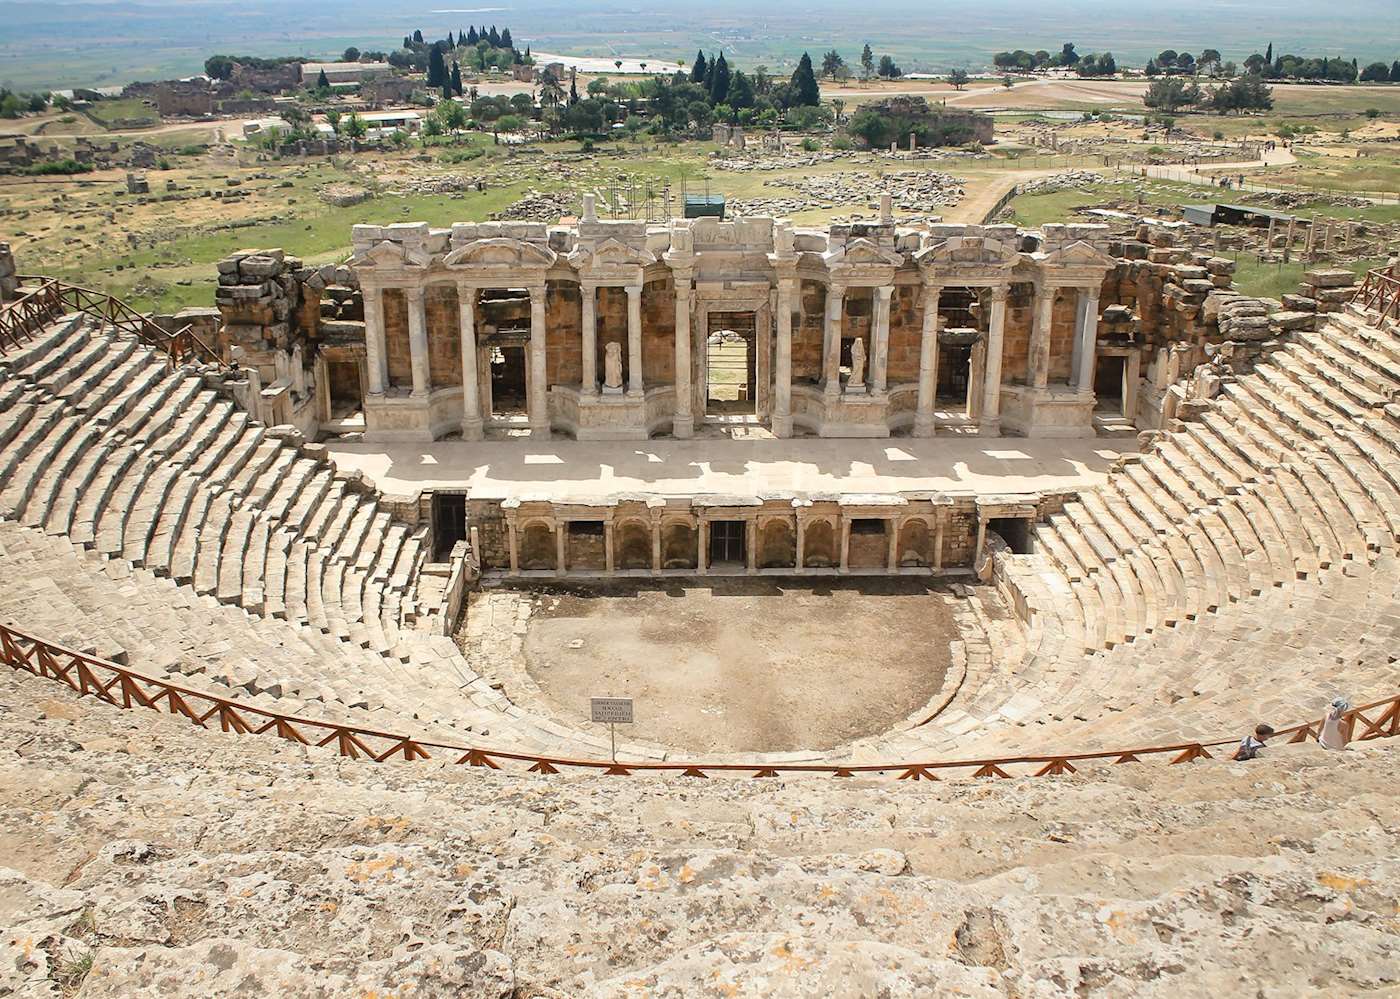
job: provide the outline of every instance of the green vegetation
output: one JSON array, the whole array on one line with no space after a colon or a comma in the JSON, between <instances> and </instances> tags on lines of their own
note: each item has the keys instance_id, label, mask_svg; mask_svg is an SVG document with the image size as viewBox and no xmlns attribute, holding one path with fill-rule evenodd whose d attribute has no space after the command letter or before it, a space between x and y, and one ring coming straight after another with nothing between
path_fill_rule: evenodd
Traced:
<instances>
[{"instance_id":1,"label":"green vegetation","mask_svg":"<svg viewBox=\"0 0 1400 999\"><path fill-rule=\"evenodd\" d=\"M1233 286L1243 294L1260 297L1279 298L1286 294L1296 294L1304 272L1316 266L1298 261L1283 263L1275 261L1261 261L1250 255L1244 254L1237 257ZM1327 266L1350 270L1359 275L1386 262L1382 259L1334 263Z\"/></svg>"},{"instance_id":2,"label":"green vegetation","mask_svg":"<svg viewBox=\"0 0 1400 999\"><path fill-rule=\"evenodd\" d=\"M88 116L98 124L109 129L146 127L159 124L160 119L155 109L135 98L96 100L87 111Z\"/></svg>"},{"instance_id":3,"label":"green vegetation","mask_svg":"<svg viewBox=\"0 0 1400 999\"><path fill-rule=\"evenodd\" d=\"M59 175L71 175L92 172L93 166L69 158L63 160L42 162L18 168L18 172L23 175L36 176Z\"/></svg>"}]
</instances>

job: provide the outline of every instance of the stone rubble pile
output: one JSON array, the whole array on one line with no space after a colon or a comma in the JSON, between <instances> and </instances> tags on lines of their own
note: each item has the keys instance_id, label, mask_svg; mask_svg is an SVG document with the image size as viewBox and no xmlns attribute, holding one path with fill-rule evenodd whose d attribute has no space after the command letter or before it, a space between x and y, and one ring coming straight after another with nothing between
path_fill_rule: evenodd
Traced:
<instances>
[{"instance_id":1,"label":"stone rubble pile","mask_svg":"<svg viewBox=\"0 0 1400 999\"><path fill-rule=\"evenodd\" d=\"M1306 272L1299 286L1299 296L1314 303L1312 310L1323 314L1341 312L1360 290L1356 276L1352 271L1344 269L1315 269Z\"/></svg>"},{"instance_id":2,"label":"stone rubble pile","mask_svg":"<svg viewBox=\"0 0 1400 999\"><path fill-rule=\"evenodd\" d=\"M490 219L496 221L526 221L556 223L563 216L575 214L574 199L569 192L547 192L531 190L503 210L489 214Z\"/></svg>"},{"instance_id":3,"label":"stone rubble pile","mask_svg":"<svg viewBox=\"0 0 1400 999\"><path fill-rule=\"evenodd\" d=\"M746 199L733 202L733 214L782 216L798 212L856 204L877 208L880 196L887 193L893 195L893 207L902 216L938 218L927 213L930 208L952 206L962 200L965 192L963 179L937 171L907 170L882 173L856 171L799 178L787 178L765 181L765 186L781 189L797 189L797 196Z\"/></svg>"},{"instance_id":4,"label":"stone rubble pile","mask_svg":"<svg viewBox=\"0 0 1400 999\"><path fill-rule=\"evenodd\" d=\"M1019 194L1048 194L1066 190L1082 190L1102 182L1104 178L1099 174L1085 170L1072 170L1046 177L1030 180L1019 186Z\"/></svg>"},{"instance_id":5,"label":"stone rubble pile","mask_svg":"<svg viewBox=\"0 0 1400 999\"><path fill-rule=\"evenodd\" d=\"M336 207L348 207L369 200L374 196L372 191L367 188L358 185L342 183L333 183L321 188L317 195L322 201Z\"/></svg>"}]
</instances>

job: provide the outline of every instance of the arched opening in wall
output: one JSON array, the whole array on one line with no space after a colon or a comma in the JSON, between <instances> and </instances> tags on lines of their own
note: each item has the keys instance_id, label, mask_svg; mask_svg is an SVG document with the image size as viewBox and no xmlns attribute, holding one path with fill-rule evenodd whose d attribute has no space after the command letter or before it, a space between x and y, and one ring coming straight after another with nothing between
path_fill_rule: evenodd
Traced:
<instances>
[{"instance_id":1,"label":"arched opening in wall","mask_svg":"<svg viewBox=\"0 0 1400 999\"><path fill-rule=\"evenodd\" d=\"M972 370L973 349L982 338L982 312L977 289L966 287L943 288L939 298L939 323L936 398L938 407L946 409L963 409L967 406Z\"/></svg>"},{"instance_id":2,"label":"arched opening in wall","mask_svg":"<svg viewBox=\"0 0 1400 999\"><path fill-rule=\"evenodd\" d=\"M903 567L930 567L933 563L933 538L925 521L920 519L906 521L900 530L897 551L898 566Z\"/></svg>"},{"instance_id":3,"label":"arched opening in wall","mask_svg":"<svg viewBox=\"0 0 1400 999\"><path fill-rule=\"evenodd\" d=\"M697 535L695 529L687 524L673 523L663 529L663 569L695 569L697 565Z\"/></svg>"},{"instance_id":4,"label":"arched opening in wall","mask_svg":"<svg viewBox=\"0 0 1400 999\"><path fill-rule=\"evenodd\" d=\"M557 549L555 532L545 524L536 522L526 526L521 536L518 559L520 569L529 571L536 570L556 570Z\"/></svg>"},{"instance_id":5,"label":"arched opening in wall","mask_svg":"<svg viewBox=\"0 0 1400 999\"><path fill-rule=\"evenodd\" d=\"M989 531L994 532L1002 538L1013 553L1020 554L1031 554L1031 540L1032 519L1024 517L1005 517L1003 518L991 518L987 525Z\"/></svg>"},{"instance_id":6,"label":"arched opening in wall","mask_svg":"<svg viewBox=\"0 0 1400 999\"><path fill-rule=\"evenodd\" d=\"M576 571L592 571L601 572L606 570L606 525L604 521L569 521L566 528L566 569Z\"/></svg>"},{"instance_id":7,"label":"arched opening in wall","mask_svg":"<svg viewBox=\"0 0 1400 999\"><path fill-rule=\"evenodd\" d=\"M766 522L760 530L758 561L759 568L794 568L796 563L795 531L793 525L784 520L773 519Z\"/></svg>"},{"instance_id":8,"label":"arched opening in wall","mask_svg":"<svg viewBox=\"0 0 1400 999\"><path fill-rule=\"evenodd\" d=\"M814 568L829 568L836 564L834 529L828 520L817 520L805 525L803 543L803 566Z\"/></svg>"},{"instance_id":9,"label":"arched opening in wall","mask_svg":"<svg viewBox=\"0 0 1400 999\"><path fill-rule=\"evenodd\" d=\"M706 416L756 416L757 397L756 312L710 312L706 345Z\"/></svg>"},{"instance_id":10,"label":"arched opening in wall","mask_svg":"<svg viewBox=\"0 0 1400 999\"><path fill-rule=\"evenodd\" d=\"M886 568L888 564L889 554L888 520L876 518L856 518L851 521L848 548L848 564L850 568Z\"/></svg>"},{"instance_id":11,"label":"arched opening in wall","mask_svg":"<svg viewBox=\"0 0 1400 999\"><path fill-rule=\"evenodd\" d=\"M649 527L637 521L628 521L616 527L616 564L618 569L651 569L651 537Z\"/></svg>"}]
</instances>

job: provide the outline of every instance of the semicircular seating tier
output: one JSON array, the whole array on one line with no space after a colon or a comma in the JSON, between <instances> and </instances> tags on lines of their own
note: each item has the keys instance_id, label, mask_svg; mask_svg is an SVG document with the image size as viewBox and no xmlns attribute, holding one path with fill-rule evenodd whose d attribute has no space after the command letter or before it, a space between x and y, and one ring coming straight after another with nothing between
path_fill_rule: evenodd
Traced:
<instances>
[{"instance_id":1,"label":"semicircular seating tier","mask_svg":"<svg viewBox=\"0 0 1400 999\"><path fill-rule=\"evenodd\" d=\"M969 586L971 626L962 685L936 719L820 755L858 761L1072 749L1200 738L1238 730L1258 717L1290 721L1339 692L1358 703L1395 692L1400 634L1400 339L1343 312L1314 332L1296 332L1249 373L1229 382L1200 419L1184 423L1033 530L1031 555L995 554L995 578L1011 617ZM485 680L444 632L442 578L426 573L425 535L364 482L335 470L316 445L298 444L249 419L191 368L170 369L162 355L82 314L52 322L35 340L0 357L0 614L15 627L260 706L391 731L564 756L600 758L607 741L512 704ZM640 758L665 757L665 746L622 746Z\"/></svg>"}]
</instances>

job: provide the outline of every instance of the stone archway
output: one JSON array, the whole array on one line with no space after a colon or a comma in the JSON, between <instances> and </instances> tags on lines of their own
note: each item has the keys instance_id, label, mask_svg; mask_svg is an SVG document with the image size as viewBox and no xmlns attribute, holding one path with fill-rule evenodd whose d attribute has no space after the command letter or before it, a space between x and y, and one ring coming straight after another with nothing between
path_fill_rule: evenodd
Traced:
<instances>
[{"instance_id":1,"label":"stone archway","mask_svg":"<svg viewBox=\"0 0 1400 999\"><path fill-rule=\"evenodd\" d=\"M816 520L806 525L804 530L803 553L803 566L810 568L829 568L837 565L835 532L830 520Z\"/></svg>"},{"instance_id":2,"label":"stone archway","mask_svg":"<svg viewBox=\"0 0 1400 999\"><path fill-rule=\"evenodd\" d=\"M796 548L795 531L792 524L782 519L769 519L760 530L758 558L758 568L794 568L796 563Z\"/></svg>"},{"instance_id":3,"label":"stone archway","mask_svg":"<svg viewBox=\"0 0 1400 999\"><path fill-rule=\"evenodd\" d=\"M663 569L697 569L698 540L695 529L687 523L672 523L663 530L662 559Z\"/></svg>"},{"instance_id":4,"label":"stone archway","mask_svg":"<svg viewBox=\"0 0 1400 999\"><path fill-rule=\"evenodd\" d=\"M647 570L651 568L651 539L649 527L640 521L628 520L615 527L616 567L621 570L638 569Z\"/></svg>"},{"instance_id":5,"label":"stone archway","mask_svg":"<svg viewBox=\"0 0 1400 999\"><path fill-rule=\"evenodd\" d=\"M932 565L933 557L933 539L927 524L923 519L911 519L900 528L897 551L898 556L897 563L899 567L928 567Z\"/></svg>"},{"instance_id":6,"label":"stone archway","mask_svg":"<svg viewBox=\"0 0 1400 999\"><path fill-rule=\"evenodd\" d=\"M557 547L555 533L549 526L541 522L534 522L527 525L522 532L519 551L519 564L521 571L545 570L554 571L557 567Z\"/></svg>"}]
</instances>

